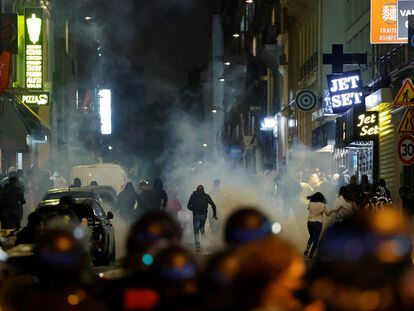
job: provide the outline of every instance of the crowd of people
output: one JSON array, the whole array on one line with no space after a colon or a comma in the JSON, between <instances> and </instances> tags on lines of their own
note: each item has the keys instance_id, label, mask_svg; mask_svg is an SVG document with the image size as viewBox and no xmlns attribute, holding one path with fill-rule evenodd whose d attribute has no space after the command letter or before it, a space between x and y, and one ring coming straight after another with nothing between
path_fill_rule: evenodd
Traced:
<instances>
[{"instance_id":1,"label":"crowd of people","mask_svg":"<svg viewBox=\"0 0 414 311\"><path fill-rule=\"evenodd\" d=\"M182 243L182 231L177 221L163 210L152 210L141 215L131 226L126 243L128 252L122 262L123 274L116 278L108 279L104 272L93 272L88 251L88 235L81 225L70 223L65 225L45 222L37 229L33 256L23 261L0 261L0 306L5 310L184 310L217 310L274 311L325 310L329 311L350 310L412 310L414 306L414 292L412 288L414 273L411 254L412 223L402 215L386 208L370 212L362 211L346 216L325 233L316 251L310 250L315 256L313 262L307 262L295 248L276 234L275 223L255 207L239 207L227 220L223 229L224 247L208 255L198 255ZM323 203L323 198L318 194L309 199L314 207L328 213Z\"/></svg>"},{"instance_id":2,"label":"crowd of people","mask_svg":"<svg viewBox=\"0 0 414 311\"><path fill-rule=\"evenodd\" d=\"M26 258L15 260L0 249L0 307L5 310L188 310L295 311L386 310L414 310L414 275L412 251L413 224L409 208L403 214L392 207L392 198L384 180L372 186L364 176L359 184L356 176L351 176L348 183L321 182L316 172L309 183L277 179L277 195L283 194L285 202L296 202L306 192L309 239L303 254L278 234L290 235L284 231L283 218L275 222L256 207L238 207L219 227L220 210L227 207L224 202L214 203L219 194L220 180L215 180L209 196L202 185L197 186L184 207L178 196L178 190L168 186L165 191L161 180L138 182L138 192L132 183L127 183L118 196L116 206L129 231L125 243L127 247L126 255L118 264L122 269L122 274L110 279L105 270L94 270L89 249L89 236L80 211L76 210L73 198L66 196L59 201L59 212L50 220L37 213L30 213L27 226L17 232L16 245L29 243L34 244L33 253ZM2 227L8 208L17 210L8 200L19 203L19 208L25 203L25 187L16 171L9 173L2 187ZM222 233L224 245L204 253L199 236L205 234L206 220L210 221L211 234ZM177 215L185 211L192 212L195 253L192 246L183 242L183 227ZM325 195L329 185L338 190L334 199L329 203ZM410 205L409 190L399 189L403 204ZM324 215L333 217L333 222L326 226ZM22 218L20 209L18 213L8 218L18 220ZM74 179L73 186L80 186L79 181Z\"/></svg>"}]
</instances>

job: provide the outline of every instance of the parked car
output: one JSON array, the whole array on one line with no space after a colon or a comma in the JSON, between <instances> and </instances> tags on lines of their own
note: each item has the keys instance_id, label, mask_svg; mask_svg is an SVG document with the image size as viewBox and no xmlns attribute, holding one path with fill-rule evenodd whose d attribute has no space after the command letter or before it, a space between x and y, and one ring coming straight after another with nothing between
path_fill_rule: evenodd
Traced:
<instances>
[{"instance_id":1,"label":"parked car","mask_svg":"<svg viewBox=\"0 0 414 311\"><path fill-rule=\"evenodd\" d=\"M101 196L100 198L99 193L92 190L88 188L78 188L70 187L68 188L50 189L44 196L41 203L40 204L47 202L53 202L54 204L58 204L60 199L64 196L70 195L71 196L75 199L94 199L101 203L102 201Z\"/></svg>"},{"instance_id":2,"label":"parked car","mask_svg":"<svg viewBox=\"0 0 414 311\"><path fill-rule=\"evenodd\" d=\"M115 235L113 226L110 220L113 219L113 213L109 212L106 214L98 200L87 198L75 198L76 205L74 211L79 220L87 224L89 232L90 244L90 254L94 265L108 265L111 261L115 260ZM48 218L52 218L60 213L59 207L54 200L43 200L38 207L38 211Z\"/></svg>"}]
</instances>

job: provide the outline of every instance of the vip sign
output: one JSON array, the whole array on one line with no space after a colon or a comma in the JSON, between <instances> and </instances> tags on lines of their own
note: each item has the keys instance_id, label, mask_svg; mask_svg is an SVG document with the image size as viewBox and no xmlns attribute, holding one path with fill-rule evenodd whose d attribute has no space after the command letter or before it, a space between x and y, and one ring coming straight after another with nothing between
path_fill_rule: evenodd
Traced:
<instances>
[{"instance_id":1,"label":"vip sign","mask_svg":"<svg viewBox=\"0 0 414 311\"><path fill-rule=\"evenodd\" d=\"M26 73L26 89L43 89L43 9L39 8L25 8L25 29Z\"/></svg>"},{"instance_id":2,"label":"vip sign","mask_svg":"<svg viewBox=\"0 0 414 311\"><path fill-rule=\"evenodd\" d=\"M343 113L355 106L358 106L364 103L363 91L362 84L361 74L359 70L347 72L341 74L329 75L327 77L329 90L331 98L332 109L335 114L339 113Z\"/></svg>"},{"instance_id":3,"label":"vip sign","mask_svg":"<svg viewBox=\"0 0 414 311\"><path fill-rule=\"evenodd\" d=\"M370 32L371 44L393 44L406 43L406 41L401 39L397 39L397 0L371 0L371 15Z\"/></svg>"},{"instance_id":4,"label":"vip sign","mask_svg":"<svg viewBox=\"0 0 414 311\"><path fill-rule=\"evenodd\" d=\"M49 94L47 93L42 93L38 94L29 94L21 95L21 100L24 104L32 106L45 106L49 105Z\"/></svg>"},{"instance_id":5,"label":"vip sign","mask_svg":"<svg viewBox=\"0 0 414 311\"><path fill-rule=\"evenodd\" d=\"M354 124L355 124L354 136L355 141L363 141L372 140L377 137L378 137L379 133L379 121L378 112L366 112L356 116Z\"/></svg>"},{"instance_id":6,"label":"vip sign","mask_svg":"<svg viewBox=\"0 0 414 311\"><path fill-rule=\"evenodd\" d=\"M398 20L397 26L398 32L398 39L403 39L407 40L408 38L408 16L413 15L414 15L414 1L410 0L398 0L397 12L398 12L397 20Z\"/></svg>"}]
</instances>

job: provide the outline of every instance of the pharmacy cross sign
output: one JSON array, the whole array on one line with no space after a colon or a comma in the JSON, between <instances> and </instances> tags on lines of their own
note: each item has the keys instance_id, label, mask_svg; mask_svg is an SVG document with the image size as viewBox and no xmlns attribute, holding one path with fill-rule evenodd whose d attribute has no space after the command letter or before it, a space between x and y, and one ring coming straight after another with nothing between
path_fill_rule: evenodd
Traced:
<instances>
[{"instance_id":1,"label":"pharmacy cross sign","mask_svg":"<svg viewBox=\"0 0 414 311\"><path fill-rule=\"evenodd\" d=\"M343 54L343 44L332 44L332 54L323 54L323 65L332 65L332 73L336 74L337 73L343 73L343 66L346 64L367 64L367 53L363 54Z\"/></svg>"}]
</instances>

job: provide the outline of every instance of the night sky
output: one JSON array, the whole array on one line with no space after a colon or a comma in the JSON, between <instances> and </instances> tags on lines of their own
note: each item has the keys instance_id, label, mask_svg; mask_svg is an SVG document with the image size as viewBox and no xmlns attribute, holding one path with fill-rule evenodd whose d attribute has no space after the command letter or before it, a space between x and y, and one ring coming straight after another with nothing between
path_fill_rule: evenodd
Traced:
<instances>
[{"instance_id":1,"label":"night sky","mask_svg":"<svg viewBox=\"0 0 414 311\"><path fill-rule=\"evenodd\" d=\"M184 85L190 71L209 62L211 18L214 0L149 0L141 1L127 0L120 2L107 2L103 6L101 2L99 6L102 16L102 20L105 26L103 31L109 47L106 52L107 60L118 64L116 68L122 68L127 71L128 66L144 66L146 87L149 101L162 99Z\"/></svg>"}]
</instances>

